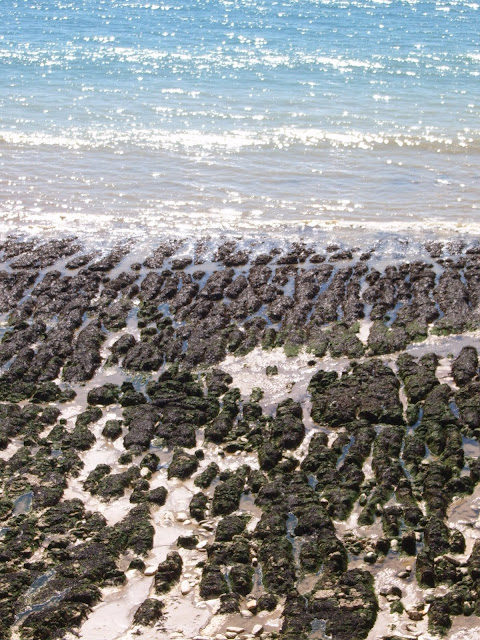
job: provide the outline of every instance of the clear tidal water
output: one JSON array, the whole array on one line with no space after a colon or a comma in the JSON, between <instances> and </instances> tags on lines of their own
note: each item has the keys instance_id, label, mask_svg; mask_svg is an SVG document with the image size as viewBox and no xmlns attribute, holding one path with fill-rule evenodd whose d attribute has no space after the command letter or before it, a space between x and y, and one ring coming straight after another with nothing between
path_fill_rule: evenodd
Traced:
<instances>
[{"instance_id":1,"label":"clear tidal water","mask_svg":"<svg viewBox=\"0 0 480 640\"><path fill-rule=\"evenodd\" d=\"M480 5L475 2L438 0L288 0L178 0L150 2L127 0L0 0L0 227L3 231L53 229L76 232L121 229L123 233L184 233L228 230L236 232L265 233L350 228L406 234L414 231L480 233Z\"/></svg>"}]
</instances>

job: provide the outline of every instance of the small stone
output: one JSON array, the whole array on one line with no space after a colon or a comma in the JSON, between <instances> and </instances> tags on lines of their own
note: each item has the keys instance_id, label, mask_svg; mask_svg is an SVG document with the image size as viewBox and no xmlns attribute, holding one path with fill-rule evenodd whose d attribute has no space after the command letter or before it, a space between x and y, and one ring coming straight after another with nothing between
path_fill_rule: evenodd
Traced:
<instances>
[{"instance_id":1,"label":"small stone","mask_svg":"<svg viewBox=\"0 0 480 640\"><path fill-rule=\"evenodd\" d=\"M394 551L398 549L398 546L399 544L397 539L392 539L391 541L391 545L390 545L392 550L394 550Z\"/></svg>"},{"instance_id":2,"label":"small stone","mask_svg":"<svg viewBox=\"0 0 480 640\"><path fill-rule=\"evenodd\" d=\"M412 569L412 566L411 565L407 565L405 568L405 570L409 573L411 573Z\"/></svg>"},{"instance_id":3,"label":"small stone","mask_svg":"<svg viewBox=\"0 0 480 640\"><path fill-rule=\"evenodd\" d=\"M188 519L184 521L183 524L185 526L187 526L191 524L191 520L189 519Z\"/></svg>"},{"instance_id":4,"label":"small stone","mask_svg":"<svg viewBox=\"0 0 480 640\"><path fill-rule=\"evenodd\" d=\"M254 599L250 599L252 600L248 600L246 604L246 608L250 611L255 611L257 607L257 601Z\"/></svg>"},{"instance_id":5,"label":"small stone","mask_svg":"<svg viewBox=\"0 0 480 640\"><path fill-rule=\"evenodd\" d=\"M191 590L191 586L188 580L182 580L180 588L182 595L187 595Z\"/></svg>"},{"instance_id":6,"label":"small stone","mask_svg":"<svg viewBox=\"0 0 480 640\"><path fill-rule=\"evenodd\" d=\"M232 640L237 637L238 634L234 632L229 632L227 631L225 635L227 639L228 640Z\"/></svg>"},{"instance_id":7,"label":"small stone","mask_svg":"<svg viewBox=\"0 0 480 640\"><path fill-rule=\"evenodd\" d=\"M246 630L242 627L230 626L226 628L227 633L228 632L231 632L237 634L239 634L245 631Z\"/></svg>"},{"instance_id":8,"label":"small stone","mask_svg":"<svg viewBox=\"0 0 480 640\"><path fill-rule=\"evenodd\" d=\"M141 477L145 477L151 474L150 470L146 467L142 467L140 471L140 473Z\"/></svg>"},{"instance_id":9,"label":"small stone","mask_svg":"<svg viewBox=\"0 0 480 640\"><path fill-rule=\"evenodd\" d=\"M407 579L409 576L409 572L405 571L402 571L397 574L399 578L403 579Z\"/></svg>"},{"instance_id":10,"label":"small stone","mask_svg":"<svg viewBox=\"0 0 480 640\"><path fill-rule=\"evenodd\" d=\"M206 548L208 544L208 540L203 540L197 544L196 549L200 551L206 551Z\"/></svg>"},{"instance_id":11,"label":"small stone","mask_svg":"<svg viewBox=\"0 0 480 640\"><path fill-rule=\"evenodd\" d=\"M189 518L186 512L178 512L176 515L176 520L179 522L184 522L189 519Z\"/></svg>"},{"instance_id":12,"label":"small stone","mask_svg":"<svg viewBox=\"0 0 480 640\"><path fill-rule=\"evenodd\" d=\"M218 634L215 636L215 640L227 640L227 636L226 636L222 634Z\"/></svg>"},{"instance_id":13,"label":"small stone","mask_svg":"<svg viewBox=\"0 0 480 640\"><path fill-rule=\"evenodd\" d=\"M263 631L263 626L260 624L255 624L252 630L252 635L255 636L259 636Z\"/></svg>"},{"instance_id":14,"label":"small stone","mask_svg":"<svg viewBox=\"0 0 480 640\"><path fill-rule=\"evenodd\" d=\"M156 571L157 571L157 567L153 566L149 566L145 568L144 572L143 572L145 576L151 576L155 575Z\"/></svg>"},{"instance_id":15,"label":"small stone","mask_svg":"<svg viewBox=\"0 0 480 640\"><path fill-rule=\"evenodd\" d=\"M364 493L362 493L359 497L359 502L360 506L364 506L367 502L367 495Z\"/></svg>"},{"instance_id":16,"label":"small stone","mask_svg":"<svg viewBox=\"0 0 480 640\"><path fill-rule=\"evenodd\" d=\"M252 612L247 609L244 609L240 611L242 617L245 618L249 618L253 617L253 616Z\"/></svg>"},{"instance_id":17,"label":"small stone","mask_svg":"<svg viewBox=\"0 0 480 640\"><path fill-rule=\"evenodd\" d=\"M364 561L370 564L374 564L376 562L377 558L377 554L373 552L369 552L363 557Z\"/></svg>"},{"instance_id":18,"label":"small stone","mask_svg":"<svg viewBox=\"0 0 480 640\"><path fill-rule=\"evenodd\" d=\"M463 606L463 615L468 616L472 615L475 609L475 608L472 602L465 602Z\"/></svg>"},{"instance_id":19,"label":"small stone","mask_svg":"<svg viewBox=\"0 0 480 640\"><path fill-rule=\"evenodd\" d=\"M461 563L462 562L450 554L446 554L443 556L444 560L448 562L456 567L460 567Z\"/></svg>"}]
</instances>

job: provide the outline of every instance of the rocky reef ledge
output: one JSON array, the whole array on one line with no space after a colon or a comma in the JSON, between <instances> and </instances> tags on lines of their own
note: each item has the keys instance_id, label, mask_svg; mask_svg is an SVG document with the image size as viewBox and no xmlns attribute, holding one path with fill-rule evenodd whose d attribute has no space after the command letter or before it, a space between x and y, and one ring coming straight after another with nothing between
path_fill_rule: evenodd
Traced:
<instances>
[{"instance_id":1,"label":"rocky reef ledge","mask_svg":"<svg viewBox=\"0 0 480 640\"><path fill-rule=\"evenodd\" d=\"M426 245L419 260L407 262L347 247L297 244L265 251L260 242L186 245L180 240L164 242L140 260L131 242L102 253L88 250L75 239L8 239L0 243L0 480L0 638L28 640L72 639L105 640L144 638L303 640L478 638L480 633L480 380L477 348L480 334L480 248L459 243Z\"/></svg>"}]
</instances>

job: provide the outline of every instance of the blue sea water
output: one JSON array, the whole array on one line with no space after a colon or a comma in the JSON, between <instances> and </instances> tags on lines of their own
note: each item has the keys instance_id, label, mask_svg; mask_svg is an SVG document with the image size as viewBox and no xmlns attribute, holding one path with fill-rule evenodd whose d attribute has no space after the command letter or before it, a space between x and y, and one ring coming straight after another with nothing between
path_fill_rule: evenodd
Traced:
<instances>
[{"instance_id":1,"label":"blue sea water","mask_svg":"<svg viewBox=\"0 0 480 640\"><path fill-rule=\"evenodd\" d=\"M120 229L124 232L175 231L179 233L222 230L271 233L320 228L327 229L416 230L480 232L480 4L459 0L173 0L169 2L134 0L0 0L0 222L3 232L15 229L103 230Z\"/></svg>"}]
</instances>

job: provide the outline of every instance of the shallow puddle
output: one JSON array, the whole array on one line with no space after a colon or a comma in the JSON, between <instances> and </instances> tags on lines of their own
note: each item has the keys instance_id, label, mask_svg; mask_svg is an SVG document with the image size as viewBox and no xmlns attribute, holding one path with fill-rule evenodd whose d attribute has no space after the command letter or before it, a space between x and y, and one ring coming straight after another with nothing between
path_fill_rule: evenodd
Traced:
<instances>
[{"instance_id":1,"label":"shallow puddle","mask_svg":"<svg viewBox=\"0 0 480 640\"><path fill-rule=\"evenodd\" d=\"M34 495L32 491L29 491L21 496L15 500L13 510L13 515L15 516L27 513L31 510L32 506L33 500Z\"/></svg>"}]
</instances>

